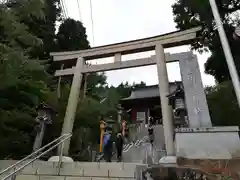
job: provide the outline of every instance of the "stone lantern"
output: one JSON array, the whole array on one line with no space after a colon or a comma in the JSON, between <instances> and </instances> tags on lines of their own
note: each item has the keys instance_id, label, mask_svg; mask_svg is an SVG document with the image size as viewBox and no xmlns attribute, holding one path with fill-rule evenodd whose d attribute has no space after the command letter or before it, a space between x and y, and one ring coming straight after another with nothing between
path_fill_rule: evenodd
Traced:
<instances>
[{"instance_id":1,"label":"stone lantern","mask_svg":"<svg viewBox=\"0 0 240 180\"><path fill-rule=\"evenodd\" d=\"M187 113L185 103L185 96L184 91L180 84L177 84L177 87L175 91L169 95L168 96L169 100L169 104L173 107L173 112L175 121L175 125L181 125L186 124L185 116L187 116Z\"/></svg>"},{"instance_id":2,"label":"stone lantern","mask_svg":"<svg viewBox=\"0 0 240 180\"><path fill-rule=\"evenodd\" d=\"M124 108L123 108L119 103L117 107L118 113L118 123L120 124L122 120L122 117Z\"/></svg>"},{"instance_id":3,"label":"stone lantern","mask_svg":"<svg viewBox=\"0 0 240 180\"><path fill-rule=\"evenodd\" d=\"M106 120L105 132L110 133L112 133L114 124L116 124L116 121L112 120L111 116L110 118Z\"/></svg>"},{"instance_id":4,"label":"stone lantern","mask_svg":"<svg viewBox=\"0 0 240 180\"><path fill-rule=\"evenodd\" d=\"M37 133L33 147L33 151L35 151L41 148L44 135L46 126L48 124L52 124L52 118L53 116L56 112L53 108L48 105L44 103L42 103L36 108L37 114L37 118L36 116L35 120L38 124L36 125L36 129Z\"/></svg>"}]
</instances>

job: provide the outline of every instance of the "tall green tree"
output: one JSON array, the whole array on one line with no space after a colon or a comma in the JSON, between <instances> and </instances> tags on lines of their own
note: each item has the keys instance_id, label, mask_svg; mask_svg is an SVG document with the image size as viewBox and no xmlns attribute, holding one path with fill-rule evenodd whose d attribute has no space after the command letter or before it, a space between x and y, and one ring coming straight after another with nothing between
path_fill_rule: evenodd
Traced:
<instances>
[{"instance_id":1,"label":"tall green tree","mask_svg":"<svg viewBox=\"0 0 240 180\"><path fill-rule=\"evenodd\" d=\"M55 37L56 29L56 22L62 20L61 17L61 11L60 0L44 0L45 5L42 12L44 17L44 18L40 19L33 16L28 16L23 19L23 21L28 27L30 32L37 37L42 40L42 46L36 48L31 51L31 55L33 58L37 58L40 60L45 60L46 62L50 61L50 55L49 53L55 50L55 43L56 35Z\"/></svg>"},{"instance_id":2,"label":"tall green tree","mask_svg":"<svg viewBox=\"0 0 240 180\"><path fill-rule=\"evenodd\" d=\"M68 51L81 50L91 48L87 39L86 30L82 23L73 19L67 18L69 19L64 20L60 26L57 35L57 51Z\"/></svg>"},{"instance_id":3,"label":"tall green tree","mask_svg":"<svg viewBox=\"0 0 240 180\"><path fill-rule=\"evenodd\" d=\"M87 90L86 94L91 97L95 99L96 100L100 101L101 99L105 97L106 93L105 88L107 85L107 77L104 72L100 72L102 73L92 73L87 76ZM82 82L85 83L85 82L86 81Z\"/></svg>"},{"instance_id":4,"label":"tall green tree","mask_svg":"<svg viewBox=\"0 0 240 180\"><path fill-rule=\"evenodd\" d=\"M67 51L82 50L90 48L90 45L88 40L87 39L86 30L82 23L79 21L70 18L63 21L59 28L59 30L56 37L57 37L57 41L56 42L57 46L57 51ZM105 73L93 73L89 74L84 74L82 86L82 91L84 86L85 80L87 80L87 95L92 97L95 99L99 100L101 99L101 95L103 92L104 86L106 86L106 78ZM73 64L76 64L76 60L75 60ZM69 79L66 81L69 82ZM64 66L68 66L67 64Z\"/></svg>"},{"instance_id":5,"label":"tall green tree","mask_svg":"<svg viewBox=\"0 0 240 180\"><path fill-rule=\"evenodd\" d=\"M176 0L172 7L173 8L174 20L177 24L176 28L183 30L196 26L201 25L203 28L195 42L193 42L192 47L202 52L208 50L212 52L211 56L207 61L205 65L205 72L214 76L217 81L221 82L229 79L229 74L225 58L216 26L212 13L211 6L210 8L209 0L194 0L196 1L188 0ZM240 53L238 49L240 42L233 39L233 33L234 29L240 22L239 9L240 11L240 2L237 0L219 0L216 1L222 20L231 48L235 61L239 73L240 70Z\"/></svg>"},{"instance_id":6,"label":"tall green tree","mask_svg":"<svg viewBox=\"0 0 240 180\"><path fill-rule=\"evenodd\" d=\"M32 148L32 137L31 132L33 131L34 127L35 108L39 102L43 99L48 91L46 84L44 82L49 78L43 67L38 60L30 58L30 53L33 49L42 45L42 41L30 32L27 25L23 23L24 19L27 17L34 17L38 19L44 18L43 12L45 5L41 0L32 0L28 1L20 0L18 1L10 0L6 3L1 3L0 6L0 76L1 83L0 92L0 139L1 143L0 150L0 158L9 157L17 159L31 152ZM20 6L16 5L20 2Z\"/></svg>"},{"instance_id":7,"label":"tall green tree","mask_svg":"<svg viewBox=\"0 0 240 180\"><path fill-rule=\"evenodd\" d=\"M235 125L239 126L240 124L239 119L240 115L239 108L234 90L231 81L227 81L216 85L216 86L206 88L207 99L212 122L215 126L230 126ZM224 104L224 109L223 107Z\"/></svg>"}]
</instances>

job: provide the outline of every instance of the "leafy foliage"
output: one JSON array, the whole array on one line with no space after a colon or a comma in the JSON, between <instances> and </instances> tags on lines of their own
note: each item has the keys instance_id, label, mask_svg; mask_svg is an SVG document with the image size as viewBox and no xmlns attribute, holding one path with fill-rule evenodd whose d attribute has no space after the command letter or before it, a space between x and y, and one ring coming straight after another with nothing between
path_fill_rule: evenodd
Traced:
<instances>
[{"instance_id":1,"label":"leafy foliage","mask_svg":"<svg viewBox=\"0 0 240 180\"><path fill-rule=\"evenodd\" d=\"M87 93L86 91L87 96L89 96L95 99L96 100L100 101L105 95L106 90L107 82L106 83L107 78L104 72L102 73L92 73L87 75ZM84 81L83 83L85 83Z\"/></svg>"},{"instance_id":2,"label":"leafy foliage","mask_svg":"<svg viewBox=\"0 0 240 180\"><path fill-rule=\"evenodd\" d=\"M30 52L31 57L37 58L41 60L41 61L45 60L50 61L50 57L49 53L55 50L56 46L55 42L56 36L55 34L56 30L56 21L62 20L61 19L61 15L60 0L43 0L43 1L45 5L42 11L42 15L45 17L40 19L33 16L28 16L23 18L23 22L28 26L30 32L34 35L41 39L42 43L41 47L35 48Z\"/></svg>"},{"instance_id":3,"label":"leafy foliage","mask_svg":"<svg viewBox=\"0 0 240 180\"><path fill-rule=\"evenodd\" d=\"M176 0L172 7L173 8L174 20L177 25L176 27L182 30L201 25L203 28L196 41L192 43L192 48L196 49L200 52L209 51L212 53L211 55L205 64L205 72L214 76L217 82L220 83L213 87L206 88L208 101L212 122L216 125L239 125L237 120L240 117L238 112L239 110L232 85L229 81L230 77L226 61L217 30L217 26L213 17L211 8L208 0ZM236 66L238 72L240 72L240 50L239 52L240 41L236 41L233 37L233 33L236 26L240 24L240 0L217 0L216 2L230 46Z\"/></svg>"},{"instance_id":4,"label":"leafy foliage","mask_svg":"<svg viewBox=\"0 0 240 180\"><path fill-rule=\"evenodd\" d=\"M82 23L79 21L74 20L69 18L63 21L59 28L59 30L56 36L56 51L68 51L81 50L91 48L87 39L86 30ZM93 73L89 74L84 74L83 80L84 80L81 87L84 87L85 80L87 80L87 95L99 100L100 99L99 95L99 91L103 91L103 89L106 84L106 77L104 73ZM69 79L66 80L62 82L66 82L69 83ZM52 69L56 68L53 64ZM69 65L65 64L64 66L66 67ZM74 65L76 64L76 60L73 64Z\"/></svg>"},{"instance_id":5,"label":"leafy foliage","mask_svg":"<svg viewBox=\"0 0 240 180\"><path fill-rule=\"evenodd\" d=\"M206 91L209 109L213 125L228 126L236 125L239 126L240 124L239 119L240 115L239 108L234 90L231 82L230 81L226 81L215 86L206 88Z\"/></svg>"},{"instance_id":6,"label":"leafy foliage","mask_svg":"<svg viewBox=\"0 0 240 180\"><path fill-rule=\"evenodd\" d=\"M201 52L210 50L212 53L211 57L208 60L205 65L205 69L206 73L213 75L218 82L229 80L229 74L225 58L223 51L215 22L213 17L211 8L208 0L198 0L194 1L190 0L176 0L173 6L174 20L176 23L178 28L182 30L190 28L196 26L201 25L203 28L199 35L199 38L191 46ZM240 2L237 0L219 0L216 1L223 23L226 34L229 41L238 71L239 71L240 67L239 60L240 55L238 49L240 42L233 39L233 33L235 28L240 22L239 9L240 11Z\"/></svg>"},{"instance_id":7,"label":"leafy foliage","mask_svg":"<svg viewBox=\"0 0 240 180\"><path fill-rule=\"evenodd\" d=\"M81 22L70 18L65 20L64 21L60 26L57 35L57 50L60 51L70 51L86 49L91 48L87 39L86 30Z\"/></svg>"},{"instance_id":8,"label":"leafy foliage","mask_svg":"<svg viewBox=\"0 0 240 180\"><path fill-rule=\"evenodd\" d=\"M37 18L43 18L43 12L44 4L38 0L32 0L30 1L8 1L8 4L0 3L0 32L1 30L0 39L1 39L0 44L0 78L1 82L0 95L0 140L3 146L0 147L0 157L3 158L7 156L18 158L23 156L31 151L32 141L31 133L33 130L34 125L35 109L34 109L48 91L47 85L43 82L49 78L43 67L37 60L29 59L29 54L33 48L39 47L42 43L41 39L38 38L29 32L29 30L26 24L22 23L23 19L29 16Z\"/></svg>"}]
</instances>

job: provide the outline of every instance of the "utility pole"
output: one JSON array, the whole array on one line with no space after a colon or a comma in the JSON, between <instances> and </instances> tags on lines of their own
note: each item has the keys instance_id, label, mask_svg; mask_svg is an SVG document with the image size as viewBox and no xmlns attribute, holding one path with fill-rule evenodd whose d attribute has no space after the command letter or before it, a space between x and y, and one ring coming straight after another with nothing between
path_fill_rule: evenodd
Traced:
<instances>
[{"instance_id":1,"label":"utility pole","mask_svg":"<svg viewBox=\"0 0 240 180\"><path fill-rule=\"evenodd\" d=\"M229 44L225 33L221 19L219 13L215 0L209 0L210 4L217 27L221 42L225 56L227 63L229 71L233 84L237 99L239 107L240 107L240 85L239 78L235 64L233 58Z\"/></svg>"}]
</instances>

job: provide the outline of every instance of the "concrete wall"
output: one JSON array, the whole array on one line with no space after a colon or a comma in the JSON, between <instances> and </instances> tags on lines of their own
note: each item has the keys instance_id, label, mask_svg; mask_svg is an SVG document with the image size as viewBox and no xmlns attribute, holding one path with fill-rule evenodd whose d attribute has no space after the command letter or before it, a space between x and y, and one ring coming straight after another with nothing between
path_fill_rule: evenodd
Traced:
<instances>
[{"instance_id":1,"label":"concrete wall","mask_svg":"<svg viewBox=\"0 0 240 180\"><path fill-rule=\"evenodd\" d=\"M183 157L191 159L230 159L240 157L240 141L238 133L238 127L221 127L199 128L181 128L177 129L176 136L176 155L179 157Z\"/></svg>"},{"instance_id":2,"label":"concrete wall","mask_svg":"<svg viewBox=\"0 0 240 180\"><path fill-rule=\"evenodd\" d=\"M135 171L136 165L138 165L141 163L101 163L83 162L63 163L61 168L59 169L57 163L42 161L36 161L25 168L17 175L16 180L56 180L75 180L84 179L89 180L94 179L92 180L110 179L108 178L115 179L126 179L130 180L135 178ZM1 169L5 168L14 163L14 161L6 161L2 160L4 161L0 161L0 167Z\"/></svg>"}]
</instances>

